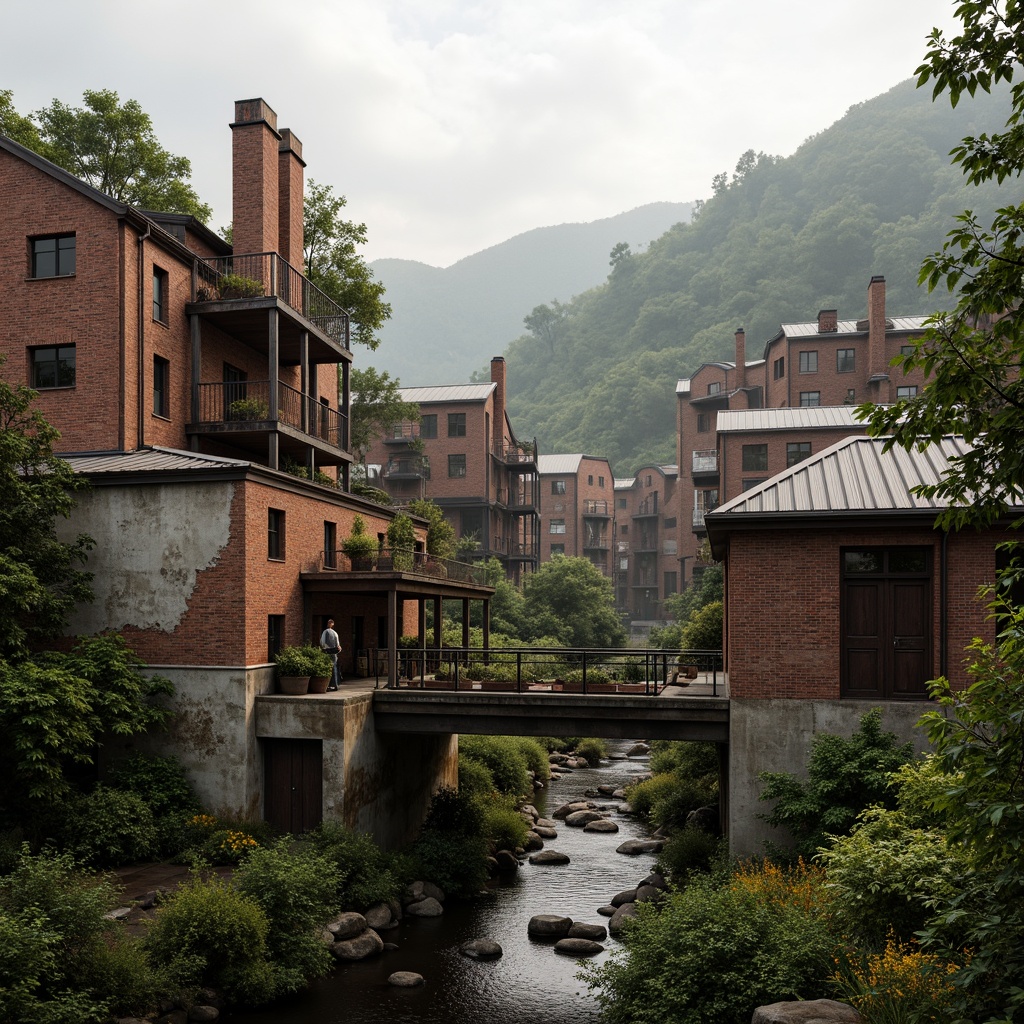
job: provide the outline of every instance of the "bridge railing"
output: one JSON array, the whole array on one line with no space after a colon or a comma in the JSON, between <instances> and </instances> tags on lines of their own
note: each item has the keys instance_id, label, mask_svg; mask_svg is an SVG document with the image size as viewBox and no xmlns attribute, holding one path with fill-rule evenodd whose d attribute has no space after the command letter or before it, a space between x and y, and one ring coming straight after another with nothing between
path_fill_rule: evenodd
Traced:
<instances>
[{"instance_id":1,"label":"bridge railing","mask_svg":"<svg viewBox=\"0 0 1024 1024\"><path fill-rule=\"evenodd\" d=\"M674 682L684 686L701 674L710 679L713 696L718 696L718 677L723 668L722 650L664 650L629 648L504 647L500 648L442 647L399 647L397 676L411 689L506 692L539 692L585 694L626 694L656 696ZM378 688L388 680L388 650L371 648L364 651Z\"/></svg>"}]
</instances>

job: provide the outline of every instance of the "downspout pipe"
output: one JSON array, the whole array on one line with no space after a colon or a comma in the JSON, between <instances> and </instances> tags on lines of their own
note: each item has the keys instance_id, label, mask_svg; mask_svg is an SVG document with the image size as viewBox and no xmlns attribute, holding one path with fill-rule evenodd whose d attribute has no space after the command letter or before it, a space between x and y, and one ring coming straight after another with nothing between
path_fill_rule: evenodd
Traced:
<instances>
[{"instance_id":1,"label":"downspout pipe","mask_svg":"<svg viewBox=\"0 0 1024 1024\"><path fill-rule=\"evenodd\" d=\"M144 244L151 235L151 225L147 223L145 232L138 236L137 275L138 282L137 293L137 435L136 450L145 447L144 427L145 421L145 388L144 339L145 335L144 298L145 285L144 264Z\"/></svg>"},{"instance_id":2,"label":"downspout pipe","mask_svg":"<svg viewBox=\"0 0 1024 1024\"><path fill-rule=\"evenodd\" d=\"M940 551L940 676L947 677L948 643L948 543L949 534L948 528L943 529Z\"/></svg>"}]
</instances>

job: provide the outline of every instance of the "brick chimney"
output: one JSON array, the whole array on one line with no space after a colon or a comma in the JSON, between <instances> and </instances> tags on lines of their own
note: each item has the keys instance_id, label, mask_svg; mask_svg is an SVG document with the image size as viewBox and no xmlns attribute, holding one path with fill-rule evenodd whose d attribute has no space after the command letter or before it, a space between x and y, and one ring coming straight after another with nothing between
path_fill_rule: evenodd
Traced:
<instances>
[{"instance_id":1,"label":"brick chimney","mask_svg":"<svg viewBox=\"0 0 1024 1024\"><path fill-rule=\"evenodd\" d=\"M232 130L233 170L233 250L239 254L278 251L279 209L278 168L281 137L277 130L277 115L261 97L235 102L235 120L230 126Z\"/></svg>"},{"instance_id":2,"label":"brick chimney","mask_svg":"<svg viewBox=\"0 0 1024 1024\"><path fill-rule=\"evenodd\" d=\"M745 367L746 363L745 350L745 330L741 327L735 331L735 351L736 379L735 388L740 389L745 388L746 384L746 371Z\"/></svg>"},{"instance_id":3,"label":"brick chimney","mask_svg":"<svg viewBox=\"0 0 1024 1024\"><path fill-rule=\"evenodd\" d=\"M818 333L830 333L838 331L837 309L821 309L818 314Z\"/></svg>"},{"instance_id":4,"label":"brick chimney","mask_svg":"<svg viewBox=\"0 0 1024 1024\"><path fill-rule=\"evenodd\" d=\"M289 129L282 129L279 145L278 179L279 187L279 213L278 252L294 268L301 271L303 267L303 229L304 171L305 163L302 158L302 143Z\"/></svg>"},{"instance_id":5,"label":"brick chimney","mask_svg":"<svg viewBox=\"0 0 1024 1024\"><path fill-rule=\"evenodd\" d=\"M494 397L494 418L492 426L494 448L496 452L500 452L504 446L505 432L506 369L504 358L499 356L492 358L490 365L491 371L491 381L496 385Z\"/></svg>"},{"instance_id":6,"label":"brick chimney","mask_svg":"<svg viewBox=\"0 0 1024 1024\"><path fill-rule=\"evenodd\" d=\"M888 379L888 368L885 349L886 315L885 310L885 280L883 276L876 275L871 278L868 289L868 361L869 381L880 381Z\"/></svg>"}]
</instances>

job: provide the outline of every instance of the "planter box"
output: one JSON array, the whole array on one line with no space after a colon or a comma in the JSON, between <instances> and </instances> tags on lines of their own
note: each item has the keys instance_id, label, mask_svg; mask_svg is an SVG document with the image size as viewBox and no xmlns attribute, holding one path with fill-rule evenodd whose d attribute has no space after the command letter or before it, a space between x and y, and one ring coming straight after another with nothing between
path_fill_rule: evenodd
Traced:
<instances>
[{"instance_id":1,"label":"planter box","mask_svg":"<svg viewBox=\"0 0 1024 1024\"><path fill-rule=\"evenodd\" d=\"M309 687L310 677L281 676L278 681L280 692L287 695L302 695L307 693Z\"/></svg>"},{"instance_id":2,"label":"planter box","mask_svg":"<svg viewBox=\"0 0 1024 1024\"><path fill-rule=\"evenodd\" d=\"M326 693L330 684L332 676L320 676L322 677L312 676L309 681L308 692L313 693Z\"/></svg>"}]
</instances>

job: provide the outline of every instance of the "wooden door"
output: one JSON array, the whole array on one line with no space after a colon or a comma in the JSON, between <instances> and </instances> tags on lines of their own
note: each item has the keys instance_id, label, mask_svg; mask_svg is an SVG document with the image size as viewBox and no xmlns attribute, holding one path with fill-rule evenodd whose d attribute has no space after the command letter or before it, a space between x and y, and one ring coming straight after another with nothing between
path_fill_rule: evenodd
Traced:
<instances>
[{"instance_id":1,"label":"wooden door","mask_svg":"<svg viewBox=\"0 0 1024 1024\"><path fill-rule=\"evenodd\" d=\"M322 740L278 739L262 740L264 747L264 817L273 826L291 834L302 834L322 822L323 789L322 753Z\"/></svg>"}]
</instances>

